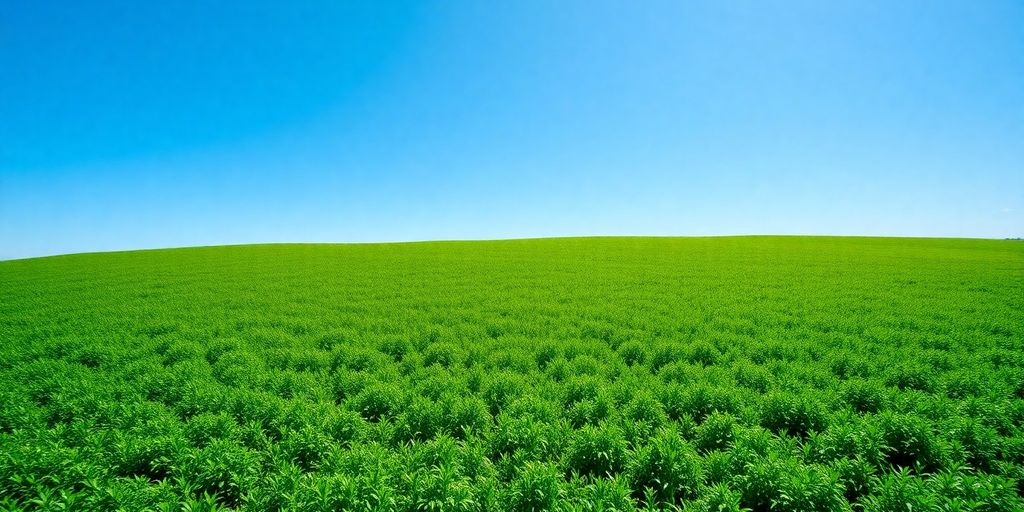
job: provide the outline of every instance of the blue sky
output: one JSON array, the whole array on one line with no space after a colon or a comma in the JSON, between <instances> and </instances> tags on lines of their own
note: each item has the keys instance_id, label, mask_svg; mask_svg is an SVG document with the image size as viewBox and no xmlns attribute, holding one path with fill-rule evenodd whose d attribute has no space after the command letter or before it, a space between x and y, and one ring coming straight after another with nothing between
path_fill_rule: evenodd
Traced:
<instances>
[{"instance_id":1,"label":"blue sky","mask_svg":"<svg viewBox=\"0 0 1024 512\"><path fill-rule=\"evenodd\" d=\"M0 17L0 258L153 247L289 241L375 241L589 235L817 234L1000 237L1024 236L1024 3L1018 1L906 2L873 1L467 2L114 2L13 2Z\"/></svg>"}]
</instances>

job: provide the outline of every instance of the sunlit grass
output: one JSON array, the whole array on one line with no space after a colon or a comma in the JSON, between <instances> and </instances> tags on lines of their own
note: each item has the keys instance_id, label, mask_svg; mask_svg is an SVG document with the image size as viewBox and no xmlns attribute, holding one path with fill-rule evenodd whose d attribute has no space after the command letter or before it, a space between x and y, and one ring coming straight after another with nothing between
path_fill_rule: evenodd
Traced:
<instances>
[{"instance_id":1,"label":"sunlit grass","mask_svg":"<svg viewBox=\"0 0 1024 512\"><path fill-rule=\"evenodd\" d=\"M253 510L615 510L652 508L702 510L1021 510L1024 468L1024 244L1013 241L786 237L610 238L396 244L240 246L76 255L0 263L0 505L15 509L130 510L239 508Z\"/></svg>"}]
</instances>

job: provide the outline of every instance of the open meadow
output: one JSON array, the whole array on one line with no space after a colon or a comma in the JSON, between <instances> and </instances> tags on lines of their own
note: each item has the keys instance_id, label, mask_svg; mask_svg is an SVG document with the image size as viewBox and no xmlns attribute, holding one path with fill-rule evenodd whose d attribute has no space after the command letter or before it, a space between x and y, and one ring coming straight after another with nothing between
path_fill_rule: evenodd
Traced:
<instances>
[{"instance_id":1,"label":"open meadow","mask_svg":"<svg viewBox=\"0 0 1024 512\"><path fill-rule=\"evenodd\" d=\"M1021 511L1024 502L1024 241L813 237L723 237L719 238L586 238L386 244L233 246L72 255L0 262L0 510L536 510L597 511L658 509L696 511Z\"/></svg>"}]
</instances>

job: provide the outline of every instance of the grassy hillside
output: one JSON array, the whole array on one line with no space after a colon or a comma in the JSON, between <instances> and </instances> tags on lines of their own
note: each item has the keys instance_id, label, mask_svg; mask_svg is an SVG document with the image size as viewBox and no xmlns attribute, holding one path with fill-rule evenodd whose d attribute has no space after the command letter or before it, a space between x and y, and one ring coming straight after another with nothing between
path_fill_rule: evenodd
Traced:
<instances>
[{"instance_id":1,"label":"grassy hillside","mask_svg":"<svg viewBox=\"0 0 1024 512\"><path fill-rule=\"evenodd\" d=\"M395 244L235 246L78 255L0 262L0 507L87 510L199 510L226 507L256 510L624 510L638 509L734 510L1022 510L1024 486L1024 242L972 240L780 237L597 238Z\"/></svg>"}]
</instances>

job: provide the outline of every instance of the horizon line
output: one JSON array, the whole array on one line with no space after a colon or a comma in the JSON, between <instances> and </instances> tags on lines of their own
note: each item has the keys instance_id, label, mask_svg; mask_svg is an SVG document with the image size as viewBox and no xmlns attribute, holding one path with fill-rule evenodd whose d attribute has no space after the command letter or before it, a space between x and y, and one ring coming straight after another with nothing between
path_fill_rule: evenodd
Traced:
<instances>
[{"instance_id":1,"label":"horizon line","mask_svg":"<svg viewBox=\"0 0 1024 512\"><path fill-rule=\"evenodd\" d=\"M832 235L810 234L726 234L722 235L575 235L533 236L498 238L452 238L368 241L292 241L250 242L173 246L148 247L59 253L11 258L0 258L0 263L71 256L176 250L284 245L396 245L438 243L483 242L503 242L581 239L594 239L685 238L689 239L708 238L859 238L890 239L945 240L980 240L1003 241L1020 241L1024 239L1020 237L979 237L957 236L883 235Z\"/></svg>"}]
</instances>

